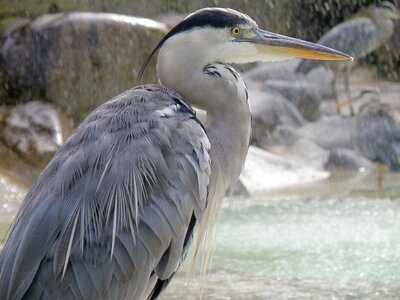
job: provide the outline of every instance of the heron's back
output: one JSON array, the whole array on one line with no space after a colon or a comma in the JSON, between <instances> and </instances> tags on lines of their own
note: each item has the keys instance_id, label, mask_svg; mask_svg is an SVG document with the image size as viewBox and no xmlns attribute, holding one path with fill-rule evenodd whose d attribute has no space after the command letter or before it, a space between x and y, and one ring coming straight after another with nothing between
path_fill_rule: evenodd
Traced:
<instances>
[{"instance_id":1,"label":"heron's back","mask_svg":"<svg viewBox=\"0 0 400 300\"><path fill-rule=\"evenodd\" d=\"M0 299L140 299L154 288L153 296L157 295L166 285L177 269L186 252L195 225L201 218L206 205L207 189L210 174L209 143L204 130L192 110L176 92L161 86L147 85L127 91L101 106L88 116L61 148L29 191L14 222L0 259Z\"/></svg>"},{"instance_id":2,"label":"heron's back","mask_svg":"<svg viewBox=\"0 0 400 300\"><path fill-rule=\"evenodd\" d=\"M383 43L379 30L374 22L368 18L356 18L342 23L334 27L329 31L323 35L317 43L329 47L336 49L351 55L355 60L363 57L377 48ZM298 73L307 73L313 69L320 66L333 67L343 66L343 64L348 64L351 62L333 63L328 61L308 60L302 60L295 71Z\"/></svg>"},{"instance_id":3,"label":"heron's back","mask_svg":"<svg viewBox=\"0 0 400 300\"><path fill-rule=\"evenodd\" d=\"M360 112L357 116L355 136L354 140L357 148L364 156L373 161L385 164L393 171L400 172L400 124L394 113L396 113L389 105L379 102L370 102L361 107Z\"/></svg>"}]
</instances>

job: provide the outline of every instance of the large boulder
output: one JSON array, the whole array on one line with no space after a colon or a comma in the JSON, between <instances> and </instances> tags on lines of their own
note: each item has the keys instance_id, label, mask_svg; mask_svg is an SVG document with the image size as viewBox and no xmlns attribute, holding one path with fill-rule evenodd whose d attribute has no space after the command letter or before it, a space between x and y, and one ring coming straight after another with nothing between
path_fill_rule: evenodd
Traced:
<instances>
[{"instance_id":1,"label":"large boulder","mask_svg":"<svg viewBox=\"0 0 400 300\"><path fill-rule=\"evenodd\" d=\"M331 69L327 69L323 67L319 68L316 68L304 76L303 82L307 82L322 98L324 101L326 98L331 99L336 97L334 77L334 73Z\"/></svg>"},{"instance_id":2,"label":"large boulder","mask_svg":"<svg viewBox=\"0 0 400 300\"><path fill-rule=\"evenodd\" d=\"M21 101L27 100L37 96L56 103L63 107L70 116L76 121L80 121L95 107L123 91L135 85L135 80L140 69L147 56L166 32L166 28L163 24L147 19L107 13L61 13L44 15L31 22L23 22L8 31L1 49L1 59L5 83L11 96ZM142 78L144 82L156 82L155 60L153 60Z\"/></svg>"},{"instance_id":3,"label":"large boulder","mask_svg":"<svg viewBox=\"0 0 400 300\"><path fill-rule=\"evenodd\" d=\"M243 170L239 178L241 183L250 195L261 194L268 191L281 189L300 185L328 178L330 174L323 170L316 169L309 165L300 163L297 161L290 158L272 153L253 146L250 146Z\"/></svg>"},{"instance_id":4,"label":"large boulder","mask_svg":"<svg viewBox=\"0 0 400 300\"><path fill-rule=\"evenodd\" d=\"M263 145L265 142L273 132L277 126L282 125L292 126L296 128L301 126L306 123L294 104L287 100L287 99L277 92L272 90L268 91L262 91L254 89L249 89L249 101L252 114L252 142L259 146Z\"/></svg>"},{"instance_id":5,"label":"large boulder","mask_svg":"<svg viewBox=\"0 0 400 300\"><path fill-rule=\"evenodd\" d=\"M334 75L332 70L324 68L316 68L305 75L296 73L296 68L299 62L298 58L284 61L265 63L259 63L254 67L244 73L243 78L249 86L256 87L261 87L265 82L277 80L279 82L300 82L301 85L305 86L317 91L323 98L331 98L335 96L333 83Z\"/></svg>"},{"instance_id":6,"label":"large boulder","mask_svg":"<svg viewBox=\"0 0 400 300\"><path fill-rule=\"evenodd\" d=\"M317 121L320 117L320 110L319 108L321 100L321 95L319 91L314 84L304 80L302 81L292 81L280 80L268 80L264 83L263 90L267 91L274 90L278 92L294 104L298 109L301 114L306 120L311 121Z\"/></svg>"},{"instance_id":7,"label":"large boulder","mask_svg":"<svg viewBox=\"0 0 400 300\"><path fill-rule=\"evenodd\" d=\"M324 149L312 140L298 134L296 129L286 126L278 126L273 134L269 139L267 144L264 145L268 150L286 157L291 160L296 161L301 164L322 170L324 169L329 157L329 151Z\"/></svg>"},{"instance_id":8,"label":"large boulder","mask_svg":"<svg viewBox=\"0 0 400 300\"><path fill-rule=\"evenodd\" d=\"M249 80L259 82L263 82L267 80L271 80L275 79L293 81L298 80L302 75L295 72L297 66L300 60L292 59L294 60L289 60L277 62L263 63L259 63L253 68L244 73L243 78Z\"/></svg>"},{"instance_id":9,"label":"large boulder","mask_svg":"<svg viewBox=\"0 0 400 300\"><path fill-rule=\"evenodd\" d=\"M354 144L353 139L356 128L356 121L354 117L345 117L338 115L334 115L323 118L317 122L309 123L302 127L296 130L296 134L300 136L304 137L315 142L316 144L325 149L330 150L337 148L353 149Z\"/></svg>"},{"instance_id":10,"label":"large boulder","mask_svg":"<svg viewBox=\"0 0 400 300\"><path fill-rule=\"evenodd\" d=\"M350 170L355 171L366 172L370 172L373 168L373 163L367 159L359 155L359 154L352 150L344 148L336 148L330 151L328 160L325 166L328 169L333 169L338 168Z\"/></svg>"},{"instance_id":11,"label":"large boulder","mask_svg":"<svg viewBox=\"0 0 400 300\"><path fill-rule=\"evenodd\" d=\"M0 133L0 141L8 148L27 164L39 169L45 166L72 131L72 125L70 121L61 109L51 104L38 101L32 101L25 104L17 106L10 110ZM8 151L4 151L1 160L5 159L10 156Z\"/></svg>"},{"instance_id":12,"label":"large boulder","mask_svg":"<svg viewBox=\"0 0 400 300\"><path fill-rule=\"evenodd\" d=\"M368 172L372 170L372 163L363 157L354 150L349 148L352 141L348 142L347 148L341 147L341 143L337 140L337 136L333 135L331 138L336 140L332 140L330 144L317 139L309 135L303 135L298 133L302 131L285 126L279 126L274 132L265 146L271 152L276 153L298 163L312 167L316 169L323 170L343 169L351 171ZM325 146L330 145L326 149L321 146ZM316 135L319 137L322 135Z\"/></svg>"}]
</instances>

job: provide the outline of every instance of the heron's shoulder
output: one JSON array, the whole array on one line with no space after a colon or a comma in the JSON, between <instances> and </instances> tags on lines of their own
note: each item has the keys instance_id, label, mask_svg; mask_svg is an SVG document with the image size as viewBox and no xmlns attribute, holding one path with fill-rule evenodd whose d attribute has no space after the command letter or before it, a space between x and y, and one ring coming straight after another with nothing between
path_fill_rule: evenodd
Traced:
<instances>
[{"instance_id":1,"label":"heron's shoulder","mask_svg":"<svg viewBox=\"0 0 400 300\"><path fill-rule=\"evenodd\" d=\"M136 115L141 115L150 114L158 110L175 104L180 109L176 112L191 114L195 115L195 112L185 100L182 96L172 89L161 85L153 84L149 84L147 85L141 85L126 91L108 101L96 109L92 114L88 116L89 121L99 115L104 116L119 112L128 111L132 112Z\"/></svg>"},{"instance_id":2,"label":"heron's shoulder","mask_svg":"<svg viewBox=\"0 0 400 300\"><path fill-rule=\"evenodd\" d=\"M95 136L102 135L107 132L128 132L133 128L140 128L140 131L146 132L164 126L173 126L171 120L178 122L189 124L194 122L195 124L191 126L192 130L201 131L205 136L205 131L203 125L196 117L196 113L183 97L173 90L162 85L150 84L136 87L126 91L100 106L91 113L74 132L83 134L89 136Z\"/></svg>"}]
</instances>

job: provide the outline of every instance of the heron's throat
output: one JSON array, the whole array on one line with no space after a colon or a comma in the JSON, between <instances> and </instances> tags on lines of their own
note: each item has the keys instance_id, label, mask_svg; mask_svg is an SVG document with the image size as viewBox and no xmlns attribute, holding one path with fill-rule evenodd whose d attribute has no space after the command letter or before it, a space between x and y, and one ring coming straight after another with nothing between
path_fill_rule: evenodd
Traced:
<instances>
[{"instance_id":1,"label":"heron's throat","mask_svg":"<svg viewBox=\"0 0 400 300\"><path fill-rule=\"evenodd\" d=\"M251 132L251 118L249 106L247 100L247 93L245 85L239 75L227 65L215 64L209 72L205 72L205 68L210 63L197 51L193 51L178 47L173 49L163 48L160 52L157 64L157 71L161 84L173 89L185 98L190 105L203 109L207 112L207 119L205 123L205 128L211 144L211 157L215 166L216 164L222 174L223 182L219 183L224 190L236 182L242 168L247 153ZM209 74L214 71L217 75Z\"/></svg>"},{"instance_id":2,"label":"heron's throat","mask_svg":"<svg viewBox=\"0 0 400 300\"><path fill-rule=\"evenodd\" d=\"M218 165L227 180L225 186L232 184L232 180L236 182L242 167L248 148L251 129L250 123L251 119L246 87L239 74L227 65L215 63L221 55L217 50L218 47L211 43L206 43L211 46L203 45L201 41L207 40L205 36L199 38L198 34L206 34L202 31L196 32L176 36L169 41L167 40L160 50L157 63L157 72L160 83L178 92L191 105L207 111L207 119L205 126L212 147L211 156ZM207 35L213 35L209 31Z\"/></svg>"},{"instance_id":3,"label":"heron's throat","mask_svg":"<svg viewBox=\"0 0 400 300\"><path fill-rule=\"evenodd\" d=\"M168 87L173 89L185 98L190 104L206 110L207 108L207 102L202 95L207 94L209 88L207 79L203 75L203 70L210 62L203 57L194 49L190 45L185 47L175 43L171 46L167 42L160 50L157 63L157 73L160 83Z\"/></svg>"}]
</instances>

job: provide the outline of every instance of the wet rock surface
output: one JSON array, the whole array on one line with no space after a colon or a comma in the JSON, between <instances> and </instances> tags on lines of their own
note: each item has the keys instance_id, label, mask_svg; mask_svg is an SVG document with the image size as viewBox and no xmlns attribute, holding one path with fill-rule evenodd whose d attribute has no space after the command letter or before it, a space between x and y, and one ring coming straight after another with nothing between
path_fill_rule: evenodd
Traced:
<instances>
[{"instance_id":1,"label":"wet rock surface","mask_svg":"<svg viewBox=\"0 0 400 300\"><path fill-rule=\"evenodd\" d=\"M135 85L135 81L140 68L150 52L166 31L165 26L152 20L123 15L99 13L60 13L42 16L31 22L21 22L8 31L1 49L1 59L4 76L4 84L7 88L10 101L25 101L37 96L60 105L77 122L81 121L88 113L100 104L123 91ZM155 67L154 59L143 77L143 82L156 82Z\"/></svg>"},{"instance_id":2,"label":"wet rock surface","mask_svg":"<svg viewBox=\"0 0 400 300\"><path fill-rule=\"evenodd\" d=\"M250 101L253 113L253 143L274 153L294 161L306 164L320 170L326 170L341 169L356 172L369 172L373 169L373 165L357 146L356 139L361 133L368 133L370 142L365 143L369 146L378 144L383 140L388 145L394 141L384 140L390 135L377 132L386 132L385 126L379 126L385 123L374 119L375 123L380 129L375 128L371 120L366 120L368 126L363 126L362 131L357 124L360 109L372 99L357 100L353 105L354 115L351 114L350 106L342 106L339 112L336 107L335 94L338 101L347 101L352 97L359 95L361 91L377 90L380 100L394 111L399 110L399 84L380 81L372 69L355 69L350 82L350 94L348 94L341 79L333 85L333 74L331 70L322 68L315 69L306 76L298 77L294 80L273 79L274 74L265 68L258 66L245 73L244 77L248 81ZM301 113L301 107L294 105L289 110L280 97L296 102L303 97L302 88L305 92L320 96L313 98L319 101L318 105L308 104L304 105L308 110L312 109L315 113L311 121L303 116L305 121L297 124L287 121L286 117L291 109ZM263 93L271 92L278 93L274 98L279 100L279 104L274 101L261 101L266 98ZM278 112L282 119L274 117L274 112ZM393 124L391 132L398 132L399 128L395 129ZM386 151L384 147L380 147L382 154ZM378 157L380 153L375 153L373 157ZM286 76L290 79L296 77Z\"/></svg>"},{"instance_id":3,"label":"wet rock surface","mask_svg":"<svg viewBox=\"0 0 400 300\"><path fill-rule=\"evenodd\" d=\"M4 162L7 156L6 152L11 152L16 155L9 154L10 160L16 159L21 160L26 164L36 168L43 168L62 144L72 131L72 123L64 113L58 108L51 104L45 103L38 101L33 101L26 104L17 106L10 110L8 115L5 119L4 126L0 133L0 139L2 143L8 150L4 149L2 159L4 168Z\"/></svg>"},{"instance_id":4,"label":"wet rock surface","mask_svg":"<svg viewBox=\"0 0 400 300\"><path fill-rule=\"evenodd\" d=\"M371 170L373 167L373 163L367 159L361 156L356 152L352 150L344 148L336 148L330 151L328 160L326 163L325 168L330 169L338 168L356 171L360 171Z\"/></svg>"},{"instance_id":5,"label":"wet rock surface","mask_svg":"<svg viewBox=\"0 0 400 300\"><path fill-rule=\"evenodd\" d=\"M295 70L299 62L300 61L296 59L292 59L294 60L290 60L279 62L272 62L267 64L265 63L258 63L255 67L244 73L244 78L247 80L256 82L261 83L268 80L274 80L278 79L279 80L294 81L298 79L300 75L296 74Z\"/></svg>"},{"instance_id":6,"label":"wet rock surface","mask_svg":"<svg viewBox=\"0 0 400 300\"><path fill-rule=\"evenodd\" d=\"M288 160L297 162L322 171L328 160L329 152L312 140L309 139L298 134L296 129L286 126L279 126L274 132L269 140L263 147L270 151L288 159Z\"/></svg>"},{"instance_id":7,"label":"wet rock surface","mask_svg":"<svg viewBox=\"0 0 400 300\"><path fill-rule=\"evenodd\" d=\"M297 128L305 124L306 122L297 109L296 106L280 94L272 90L270 91L262 91L254 89L249 90L250 105L252 116L252 137L253 143L260 146L266 142L277 126L282 125L292 126Z\"/></svg>"},{"instance_id":8,"label":"wet rock surface","mask_svg":"<svg viewBox=\"0 0 400 300\"><path fill-rule=\"evenodd\" d=\"M313 83L306 81L297 81L275 80L267 80L264 85L263 90L274 90L278 92L294 104L298 109L301 114L306 120L311 121L317 121L320 117L320 112L319 108L321 99L321 96L318 90Z\"/></svg>"},{"instance_id":9,"label":"wet rock surface","mask_svg":"<svg viewBox=\"0 0 400 300\"><path fill-rule=\"evenodd\" d=\"M292 186L301 185L315 181L325 179L329 176L329 172L317 169L311 166L297 160L291 159L287 157L266 151L257 147L250 146L243 170L240 176L240 181L249 193L251 195L259 194L270 190L286 188Z\"/></svg>"},{"instance_id":10,"label":"wet rock surface","mask_svg":"<svg viewBox=\"0 0 400 300\"><path fill-rule=\"evenodd\" d=\"M351 117L346 117L335 115L326 117L317 122L311 123L306 124L304 127L300 128L296 131L298 135L302 136L311 140L323 148L327 149L342 148L352 149L354 145L353 140L354 131L356 127L356 123L355 118Z\"/></svg>"}]
</instances>

